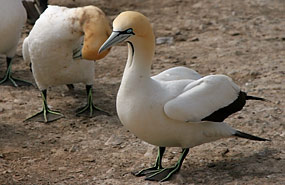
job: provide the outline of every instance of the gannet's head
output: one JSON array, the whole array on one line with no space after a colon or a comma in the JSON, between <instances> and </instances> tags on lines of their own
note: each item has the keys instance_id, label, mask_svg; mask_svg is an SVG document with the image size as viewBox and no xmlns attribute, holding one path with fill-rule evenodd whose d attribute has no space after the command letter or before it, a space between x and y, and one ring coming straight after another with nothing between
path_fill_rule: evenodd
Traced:
<instances>
[{"instance_id":1,"label":"gannet's head","mask_svg":"<svg viewBox=\"0 0 285 185\"><path fill-rule=\"evenodd\" d=\"M153 35L151 25L148 19L142 14L138 12L132 11L125 11L118 15L113 22L113 31L112 33L106 42L100 47L99 52L100 53L104 51L114 45L123 41L127 41L132 42L136 39L139 38L146 38L150 35Z\"/></svg>"},{"instance_id":2,"label":"gannet's head","mask_svg":"<svg viewBox=\"0 0 285 185\"><path fill-rule=\"evenodd\" d=\"M86 6L81 9L82 13L81 11L80 23L82 26L84 34L84 41L82 51L82 58L89 60L98 60L103 58L109 53L110 49L103 51L105 52L99 53L98 51L100 47L107 39L110 35L111 34L111 30L108 19L107 18L102 10L94 6Z\"/></svg>"}]
</instances>

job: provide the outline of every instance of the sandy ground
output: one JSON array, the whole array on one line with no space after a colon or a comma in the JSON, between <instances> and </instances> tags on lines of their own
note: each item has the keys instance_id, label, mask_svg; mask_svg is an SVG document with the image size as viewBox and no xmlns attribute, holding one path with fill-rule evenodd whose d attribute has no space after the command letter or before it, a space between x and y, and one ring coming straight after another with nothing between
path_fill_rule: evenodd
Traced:
<instances>
[{"instance_id":1,"label":"sandy ground","mask_svg":"<svg viewBox=\"0 0 285 185\"><path fill-rule=\"evenodd\" d=\"M146 15L153 24L156 37L172 37L174 42L157 45L152 72L156 74L168 68L181 65L192 68L203 75L212 74L227 74L249 94L259 96L271 100L271 102L249 102L242 111L228 118L226 122L240 130L266 138L270 138L272 142L257 142L234 138L221 140L191 149L179 174L163 184L285 184L285 147L284 142L285 132L284 128L285 74L285 0L230 0L226 1L216 0L211 1L203 0L166 0L162 1L150 0L141 1L113 0L106 1L98 0L52 0L50 4L57 4L73 7L93 4L99 6L112 20L123 10L137 10ZM50 106L63 112L66 118L47 124L36 122L23 122L24 119L41 109L41 100L39 91L33 87L24 87L16 88L8 86L0 86L0 184L158 184L132 176L131 172L151 165L155 160L157 148L141 141L123 127L116 114L115 101L127 55L127 49L124 44L113 48L111 53L104 59L96 63L96 82L94 86L94 101L96 105L110 112L111 116L100 115L93 118L75 117L74 110L85 103L85 89L83 84L76 84L73 93L64 86L51 88L48 92L48 101ZM26 24L13 66L14 76L34 82L28 66L23 60L21 53L21 43L32 27ZM181 151L179 148L168 148L163 162L166 167L175 163ZM4 55L0 60L0 76L3 76L6 67Z\"/></svg>"}]
</instances>

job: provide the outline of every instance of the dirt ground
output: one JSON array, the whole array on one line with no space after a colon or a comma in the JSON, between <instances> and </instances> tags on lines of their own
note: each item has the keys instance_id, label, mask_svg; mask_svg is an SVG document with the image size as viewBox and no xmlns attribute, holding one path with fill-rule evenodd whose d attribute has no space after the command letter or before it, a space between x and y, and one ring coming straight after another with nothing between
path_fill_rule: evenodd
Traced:
<instances>
[{"instance_id":1,"label":"dirt ground","mask_svg":"<svg viewBox=\"0 0 285 185\"><path fill-rule=\"evenodd\" d=\"M273 140L269 142L258 142L235 138L225 139L191 148L179 174L175 175L170 181L162 184L285 184L285 146L284 142L285 132L284 104L285 94L285 0L212 0L162 0L132 0L108 0L54 0L49 3L73 7L93 4L99 7L113 20L122 10L133 10L140 11L148 17L153 24L156 37L173 37L173 42L157 45L155 57L153 61L153 75L173 66L183 65L194 69L203 75L212 74L227 74L249 94L266 98L272 102L249 102L242 111L228 118L226 122L240 130ZM155 161L157 148L140 140L122 126L116 114L115 101L127 55L127 46L123 44L113 48L110 54L103 60L96 62L96 81L94 85L94 101L96 105L110 112L111 116L102 115L91 118L75 116L74 111L85 103L85 88L83 84L76 84L73 92L62 86L48 89L48 104L54 109L60 110L66 117L48 124L36 122L23 122L24 119L41 109L41 100L39 90L34 87L24 87L16 88L8 86L0 86L0 184L140 184L158 184L133 176L131 172L150 166ZM13 66L14 76L34 82L33 78L28 66L23 60L21 53L21 45L23 38L27 36L32 26L26 24ZM181 151L179 148L168 148L163 162L166 167L175 163ZM6 65L4 55L0 60L0 76L4 75Z\"/></svg>"}]
</instances>

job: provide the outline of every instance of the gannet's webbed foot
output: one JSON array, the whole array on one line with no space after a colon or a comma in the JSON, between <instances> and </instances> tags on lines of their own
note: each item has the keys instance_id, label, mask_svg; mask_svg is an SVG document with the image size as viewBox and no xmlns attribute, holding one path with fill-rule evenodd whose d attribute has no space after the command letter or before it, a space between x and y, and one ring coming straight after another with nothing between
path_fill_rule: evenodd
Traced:
<instances>
[{"instance_id":1,"label":"gannet's webbed foot","mask_svg":"<svg viewBox=\"0 0 285 185\"><path fill-rule=\"evenodd\" d=\"M45 110L45 109L26 119L25 121L31 121L44 122L46 123L54 121L59 119L65 116L59 112L53 111L48 108L48 109Z\"/></svg>"},{"instance_id":2,"label":"gannet's webbed foot","mask_svg":"<svg viewBox=\"0 0 285 185\"><path fill-rule=\"evenodd\" d=\"M153 173L149 175L145 178L145 180L156 181L160 181L162 182L167 180L174 174L180 170L176 165L174 167L161 169L159 170L155 173Z\"/></svg>"},{"instance_id":3,"label":"gannet's webbed foot","mask_svg":"<svg viewBox=\"0 0 285 185\"><path fill-rule=\"evenodd\" d=\"M85 106L78 109L77 108L76 115L79 116L81 114L88 114L90 118L91 117L102 114L109 115L111 114L97 107L93 104L92 87L91 85L86 85L87 97L87 104Z\"/></svg>"},{"instance_id":4,"label":"gannet's webbed foot","mask_svg":"<svg viewBox=\"0 0 285 185\"><path fill-rule=\"evenodd\" d=\"M12 68L11 58L7 57L7 68L6 72L4 76L0 81L0 85L10 85L15 87L22 86L28 86L33 85L32 83L22 80L12 77L11 66Z\"/></svg>"},{"instance_id":5,"label":"gannet's webbed foot","mask_svg":"<svg viewBox=\"0 0 285 185\"><path fill-rule=\"evenodd\" d=\"M188 147L187 149L183 149L182 153L180 158L176 164L176 165L170 168L166 168L162 169L157 172L150 175L145 178L146 180L155 181L159 181L161 182L169 180L169 179L171 176L179 171L182 165L183 161L187 155L189 151Z\"/></svg>"},{"instance_id":6,"label":"gannet's webbed foot","mask_svg":"<svg viewBox=\"0 0 285 185\"><path fill-rule=\"evenodd\" d=\"M65 116L59 112L51 110L48 108L46 98L46 90L43 90L41 94L42 94L43 104L43 110L28 118L24 121L33 121L44 122L46 123L54 121L59 119Z\"/></svg>"},{"instance_id":7,"label":"gannet's webbed foot","mask_svg":"<svg viewBox=\"0 0 285 185\"><path fill-rule=\"evenodd\" d=\"M15 87L22 86L32 86L33 84L29 82L15 78L10 75L12 74L7 74L6 72L6 74L2 80L0 81L0 85L10 85Z\"/></svg>"},{"instance_id":8,"label":"gannet's webbed foot","mask_svg":"<svg viewBox=\"0 0 285 185\"><path fill-rule=\"evenodd\" d=\"M161 170L163 168L159 168L155 166L153 167L144 169L140 171L136 172L132 172L133 175L138 177L150 175L154 174Z\"/></svg>"},{"instance_id":9,"label":"gannet's webbed foot","mask_svg":"<svg viewBox=\"0 0 285 185\"><path fill-rule=\"evenodd\" d=\"M162 164L162 157L165 151L165 147L159 147L158 153L155 165L153 167L144 169L140 171L136 172L132 172L132 174L138 177L144 176L148 176L156 173L163 169L161 162Z\"/></svg>"}]
</instances>

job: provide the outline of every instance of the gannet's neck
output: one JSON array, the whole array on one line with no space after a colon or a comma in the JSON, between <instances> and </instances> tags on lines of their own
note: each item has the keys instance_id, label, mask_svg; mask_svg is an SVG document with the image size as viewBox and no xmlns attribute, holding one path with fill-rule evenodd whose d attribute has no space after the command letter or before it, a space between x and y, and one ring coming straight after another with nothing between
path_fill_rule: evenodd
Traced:
<instances>
[{"instance_id":1,"label":"gannet's neck","mask_svg":"<svg viewBox=\"0 0 285 185\"><path fill-rule=\"evenodd\" d=\"M152 32L146 36L142 37L137 37L134 39L130 39L130 41L128 41L128 55L127 64L125 68L125 72L128 73L132 73L132 77L134 75L140 76L150 77L151 66L155 48L154 34Z\"/></svg>"}]
</instances>

